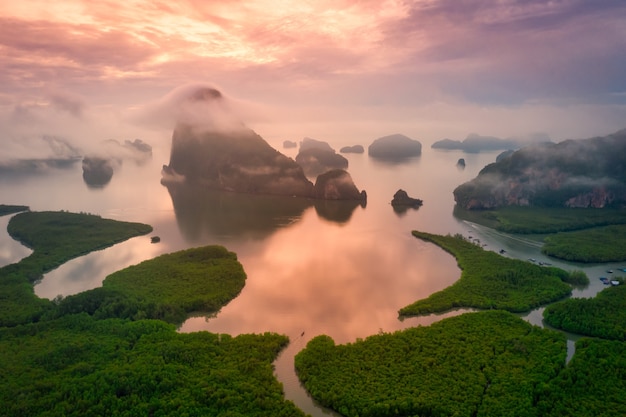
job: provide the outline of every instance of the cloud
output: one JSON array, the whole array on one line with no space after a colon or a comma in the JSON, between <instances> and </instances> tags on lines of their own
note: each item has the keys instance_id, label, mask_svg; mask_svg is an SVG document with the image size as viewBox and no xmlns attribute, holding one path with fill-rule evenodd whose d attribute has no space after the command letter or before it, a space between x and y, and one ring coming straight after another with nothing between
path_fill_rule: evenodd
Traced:
<instances>
[{"instance_id":1,"label":"cloud","mask_svg":"<svg viewBox=\"0 0 626 417\"><path fill-rule=\"evenodd\" d=\"M471 0L389 0L385 1L325 0L310 2L283 0L278 7L263 0L229 1L182 0L175 2L142 0L93 2L82 0L29 0L27 7L18 1L0 4L0 86L0 110L9 105L14 117L10 122L24 126L48 119L42 106L48 106L66 122L87 120L101 110L126 116L128 106L136 118L139 105L164 95L174 86L209 80L228 92L227 105L244 123L271 125L277 135L287 135L279 126L301 123L293 137L334 133L343 127L321 126L327 122L344 124L342 133L376 131L374 137L411 127L419 138L426 129L442 131L438 138L485 130L501 136L518 135L537 130L580 137L609 124L601 133L622 127L626 111L626 25L626 3L620 0L501 1ZM149 123L172 128L174 110L170 108Z\"/></svg>"},{"instance_id":2,"label":"cloud","mask_svg":"<svg viewBox=\"0 0 626 417\"><path fill-rule=\"evenodd\" d=\"M145 126L172 129L180 123L211 131L231 131L245 128L244 123L236 111L237 102L224 95L216 86L206 83L192 83L175 88L166 95L155 101L139 107L130 115L129 120Z\"/></svg>"}]
</instances>

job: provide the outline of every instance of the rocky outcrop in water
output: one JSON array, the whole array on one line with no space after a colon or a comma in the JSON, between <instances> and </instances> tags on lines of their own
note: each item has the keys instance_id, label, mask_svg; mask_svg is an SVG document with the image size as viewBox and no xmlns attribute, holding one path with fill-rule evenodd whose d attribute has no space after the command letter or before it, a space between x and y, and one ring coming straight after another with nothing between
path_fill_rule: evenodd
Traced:
<instances>
[{"instance_id":1,"label":"rocky outcrop in water","mask_svg":"<svg viewBox=\"0 0 626 417\"><path fill-rule=\"evenodd\" d=\"M364 153L364 147L361 145L354 145L352 146L345 146L340 149L340 153L355 153L360 154Z\"/></svg>"},{"instance_id":2,"label":"rocky outcrop in water","mask_svg":"<svg viewBox=\"0 0 626 417\"><path fill-rule=\"evenodd\" d=\"M419 207L423 205L423 200L409 197L407 192L401 189L399 189L394 195L392 200L391 205L395 207L396 206Z\"/></svg>"},{"instance_id":3,"label":"rocky outcrop in water","mask_svg":"<svg viewBox=\"0 0 626 417\"><path fill-rule=\"evenodd\" d=\"M315 185L314 192L315 198L329 200L357 200L365 202L367 198L366 192L358 190L351 177L347 171L339 169L334 169L318 176Z\"/></svg>"},{"instance_id":4,"label":"rocky outcrop in water","mask_svg":"<svg viewBox=\"0 0 626 417\"><path fill-rule=\"evenodd\" d=\"M495 163L487 165L476 178L454 189L454 199L460 207L466 209L488 209L511 205L524 206L597 208L626 206L626 129L610 135L583 140L568 140L557 144L549 143L538 144L521 149Z\"/></svg>"},{"instance_id":5,"label":"rocky outcrop in water","mask_svg":"<svg viewBox=\"0 0 626 417\"><path fill-rule=\"evenodd\" d=\"M113 164L111 160L107 158L93 157L84 157L82 162L83 176L84 181L90 188L101 188L108 184L112 178L114 171Z\"/></svg>"},{"instance_id":6,"label":"rocky outcrop in water","mask_svg":"<svg viewBox=\"0 0 626 417\"><path fill-rule=\"evenodd\" d=\"M313 193L313 185L306 177L302 169L296 162L275 150L263 139L251 129L241 128L228 131L207 131L187 125L179 124L173 133L170 165L164 166L162 182L166 183L170 182L183 181L213 189L251 193L311 197Z\"/></svg>"},{"instance_id":7,"label":"rocky outcrop in water","mask_svg":"<svg viewBox=\"0 0 626 417\"><path fill-rule=\"evenodd\" d=\"M344 157L336 153L334 149L326 142L308 138L304 138L300 145L300 150L295 160L303 169L305 173L308 177L313 177L333 169L348 169L348 160Z\"/></svg>"},{"instance_id":8,"label":"rocky outcrop in water","mask_svg":"<svg viewBox=\"0 0 626 417\"><path fill-rule=\"evenodd\" d=\"M318 178L318 187L308 180L301 166L292 159L275 150L260 136L243 124L230 109L226 98L212 86L182 90L175 98L178 120L172 136L172 146L169 164L163 166L161 181L171 192L175 192L177 184L208 189L244 193L329 199L363 199L364 193L353 194L356 187L347 173L343 175L331 174ZM310 140L300 148L332 148L324 142Z\"/></svg>"},{"instance_id":9,"label":"rocky outcrop in water","mask_svg":"<svg viewBox=\"0 0 626 417\"><path fill-rule=\"evenodd\" d=\"M395 134L376 139L368 148L368 155L375 158L386 159L405 159L421 155L421 143L418 141L401 134Z\"/></svg>"}]
</instances>

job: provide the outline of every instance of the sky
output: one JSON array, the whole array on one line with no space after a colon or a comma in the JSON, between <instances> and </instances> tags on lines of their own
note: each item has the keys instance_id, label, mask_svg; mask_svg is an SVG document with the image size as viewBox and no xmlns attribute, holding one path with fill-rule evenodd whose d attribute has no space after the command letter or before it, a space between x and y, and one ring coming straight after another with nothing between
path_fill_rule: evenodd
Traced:
<instances>
[{"instance_id":1,"label":"sky","mask_svg":"<svg viewBox=\"0 0 626 417\"><path fill-rule=\"evenodd\" d=\"M230 99L240 118L269 141L300 140L306 136L336 144L367 144L381 136L400 132L426 144L445 138L460 140L472 133L502 137L523 137L535 133L547 133L554 141L604 135L626 127L626 3L622 0L331 0L218 0L97 0L0 0L0 156L32 149L32 142L45 135L64 138L77 146L86 148L105 139L140 139L165 147L171 139L171 126L140 116L187 85L211 85Z\"/></svg>"}]
</instances>

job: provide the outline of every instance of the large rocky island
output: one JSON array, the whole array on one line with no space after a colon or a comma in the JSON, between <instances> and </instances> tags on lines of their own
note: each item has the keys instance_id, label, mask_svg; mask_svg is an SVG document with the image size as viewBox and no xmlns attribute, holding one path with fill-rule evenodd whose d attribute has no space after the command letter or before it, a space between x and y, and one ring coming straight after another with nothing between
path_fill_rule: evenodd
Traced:
<instances>
[{"instance_id":1,"label":"large rocky island","mask_svg":"<svg viewBox=\"0 0 626 417\"><path fill-rule=\"evenodd\" d=\"M260 194L292 196L314 198L318 195L312 182L308 180L301 166L292 159L282 154L273 148L260 136L241 122L229 120L228 124L220 123L192 124L187 121L179 121L173 132L171 153L169 165L163 167L162 183L170 187L182 182L208 189ZM226 107L222 106L223 96L218 90L206 87L194 92L187 97L187 103L197 103L200 110L207 111L207 118L211 117L210 110L226 112ZM353 199L352 195L335 196L335 199ZM226 114L230 119L234 119L233 114Z\"/></svg>"},{"instance_id":2,"label":"large rocky island","mask_svg":"<svg viewBox=\"0 0 626 417\"><path fill-rule=\"evenodd\" d=\"M621 207L626 206L626 128L610 135L582 140L567 140L557 144L551 143L536 144L519 150L495 163L490 164L481 170L478 176L472 180L457 187L454 191L456 204L465 209L491 209L511 205L524 206L588 208Z\"/></svg>"}]
</instances>

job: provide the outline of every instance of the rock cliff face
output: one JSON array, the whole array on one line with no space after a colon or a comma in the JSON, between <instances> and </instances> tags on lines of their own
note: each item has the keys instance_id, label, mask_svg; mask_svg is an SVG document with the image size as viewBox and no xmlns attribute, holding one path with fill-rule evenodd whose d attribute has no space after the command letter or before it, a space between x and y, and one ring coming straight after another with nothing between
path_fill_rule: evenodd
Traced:
<instances>
[{"instance_id":1,"label":"rock cliff face","mask_svg":"<svg viewBox=\"0 0 626 417\"><path fill-rule=\"evenodd\" d=\"M511 205L526 206L561 207L580 207L601 208L609 206L626 207L626 129L610 135L583 140L568 140L557 144L547 143L534 145L524 148L497 162L486 166L476 178L454 189L455 202L464 209L488 209Z\"/></svg>"},{"instance_id":2,"label":"rock cliff face","mask_svg":"<svg viewBox=\"0 0 626 417\"><path fill-rule=\"evenodd\" d=\"M349 173L344 170L336 169L327 172L318 176L315 185L315 197L319 199L332 200L359 200L365 202L367 198L365 191L359 191L355 185Z\"/></svg>"},{"instance_id":3,"label":"rock cliff face","mask_svg":"<svg viewBox=\"0 0 626 417\"><path fill-rule=\"evenodd\" d=\"M413 198L408 196L407 192L401 189L399 189L394 195L390 205L395 206L401 206L418 207L422 205L423 201L420 199Z\"/></svg>"},{"instance_id":4,"label":"rock cliff face","mask_svg":"<svg viewBox=\"0 0 626 417\"><path fill-rule=\"evenodd\" d=\"M242 128L230 131L204 131L180 123L173 132L172 147L169 166L164 166L162 182L167 183L184 180L191 184L197 184L208 188L240 192L308 197L313 197L313 184L306 178L302 169L296 162L275 150L263 139L250 129Z\"/></svg>"}]
</instances>

